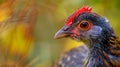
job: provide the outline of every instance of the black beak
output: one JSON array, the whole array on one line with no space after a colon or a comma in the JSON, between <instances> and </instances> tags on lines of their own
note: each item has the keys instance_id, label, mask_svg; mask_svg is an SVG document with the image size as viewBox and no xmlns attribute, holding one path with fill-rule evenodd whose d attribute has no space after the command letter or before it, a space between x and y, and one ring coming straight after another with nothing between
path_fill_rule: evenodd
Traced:
<instances>
[{"instance_id":1,"label":"black beak","mask_svg":"<svg viewBox=\"0 0 120 67\"><path fill-rule=\"evenodd\" d=\"M65 26L63 27L55 34L54 38L57 39L65 37L68 37L70 34L70 32L66 30L68 30L68 27Z\"/></svg>"}]
</instances>

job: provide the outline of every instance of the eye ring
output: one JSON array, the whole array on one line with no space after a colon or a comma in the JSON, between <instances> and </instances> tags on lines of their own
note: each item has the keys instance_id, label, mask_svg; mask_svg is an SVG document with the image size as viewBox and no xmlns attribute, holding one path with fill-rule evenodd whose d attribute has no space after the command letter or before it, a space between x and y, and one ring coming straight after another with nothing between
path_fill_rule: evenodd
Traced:
<instances>
[{"instance_id":1,"label":"eye ring","mask_svg":"<svg viewBox=\"0 0 120 67\"><path fill-rule=\"evenodd\" d=\"M84 20L80 22L78 26L79 29L85 31L90 29L91 27L91 23L89 21L85 20Z\"/></svg>"}]
</instances>

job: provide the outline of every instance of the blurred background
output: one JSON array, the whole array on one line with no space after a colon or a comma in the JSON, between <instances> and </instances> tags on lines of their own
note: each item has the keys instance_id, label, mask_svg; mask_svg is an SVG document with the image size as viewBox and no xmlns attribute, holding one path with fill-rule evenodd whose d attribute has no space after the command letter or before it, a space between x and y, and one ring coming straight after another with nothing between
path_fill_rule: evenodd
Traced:
<instances>
[{"instance_id":1,"label":"blurred background","mask_svg":"<svg viewBox=\"0 0 120 67\"><path fill-rule=\"evenodd\" d=\"M95 12L99 14L108 18L117 35L120 36L120 12L120 8L119 3L120 5L120 0L0 0L0 67L53 67L55 63L62 54L70 49L75 47L80 46L81 42L77 42L70 39L62 39L56 40L54 39L54 35L65 23L67 17L77 9L85 5L94 7L93 8L93 12Z\"/></svg>"}]
</instances>

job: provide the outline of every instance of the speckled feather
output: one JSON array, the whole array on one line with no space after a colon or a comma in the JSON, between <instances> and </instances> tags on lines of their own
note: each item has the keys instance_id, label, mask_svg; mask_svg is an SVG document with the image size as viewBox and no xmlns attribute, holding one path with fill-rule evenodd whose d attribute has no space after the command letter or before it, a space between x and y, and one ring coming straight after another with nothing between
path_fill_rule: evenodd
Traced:
<instances>
[{"instance_id":1,"label":"speckled feather","mask_svg":"<svg viewBox=\"0 0 120 67\"><path fill-rule=\"evenodd\" d=\"M87 59L88 51L87 47L84 45L77 47L72 49L64 54L59 60L59 62L58 62L56 67L83 67L86 59Z\"/></svg>"}]
</instances>

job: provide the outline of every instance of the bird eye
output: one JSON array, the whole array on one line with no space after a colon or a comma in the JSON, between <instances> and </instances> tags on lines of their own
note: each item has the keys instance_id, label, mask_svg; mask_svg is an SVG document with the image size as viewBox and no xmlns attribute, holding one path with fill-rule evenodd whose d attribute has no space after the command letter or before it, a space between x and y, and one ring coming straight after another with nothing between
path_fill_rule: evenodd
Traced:
<instances>
[{"instance_id":1,"label":"bird eye","mask_svg":"<svg viewBox=\"0 0 120 67\"><path fill-rule=\"evenodd\" d=\"M79 25L78 25L81 31L82 30L89 30L91 25L90 25L89 21L84 20L82 21L81 21Z\"/></svg>"}]
</instances>

